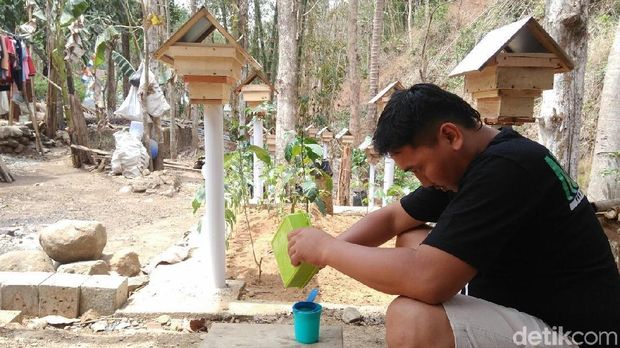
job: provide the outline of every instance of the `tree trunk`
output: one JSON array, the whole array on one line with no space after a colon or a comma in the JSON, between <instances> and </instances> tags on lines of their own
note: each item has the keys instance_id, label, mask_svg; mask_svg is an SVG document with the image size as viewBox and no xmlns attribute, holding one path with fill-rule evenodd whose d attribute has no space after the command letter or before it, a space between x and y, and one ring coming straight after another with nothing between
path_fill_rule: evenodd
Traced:
<instances>
[{"instance_id":1,"label":"tree trunk","mask_svg":"<svg viewBox=\"0 0 620 348\"><path fill-rule=\"evenodd\" d=\"M620 78L620 23L617 24L614 42L609 55L601 98L595 145L588 189L588 198L592 201L615 199L620 199Z\"/></svg>"},{"instance_id":2,"label":"tree trunk","mask_svg":"<svg viewBox=\"0 0 620 348\"><path fill-rule=\"evenodd\" d=\"M348 22L348 31L347 54L349 65L349 72L350 100L351 110L349 124L349 128L354 137L354 146L360 145L362 137L360 126L359 103L359 97L360 87L358 67L359 61L357 46L357 28L358 6L358 0L350 0L349 4L350 8Z\"/></svg>"},{"instance_id":3,"label":"tree trunk","mask_svg":"<svg viewBox=\"0 0 620 348\"><path fill-rule=\"evenodd\" d=\"M112 53L114 50L115 43L110 42L107 49L108 55L107 54L108 66L106 75L107 81L106 79L107 105L107 117L108 121L111 119L116 108L116 77L114 60L112 58Z\"/></svg>"},{"instance_id":4,"label":"tree trunk","mask_svg":"<svg viewBox=\"0 0 620 348\"><path fill-rule=\"evenodd\" d=\"M82 110L81 102L75 94L74 84L71 65L68 61L65 61L66 77L66 82L69 102L69 106L71 109L71 123L72 131L70 134L72 142L89 148L88 137L88 130ZM89 153L85 151L78 151L73 153L73 163L74 167L78 168L82 166L82 164L92 164L93 162Z\"/></svg>"},{"instance_id":5,"label":"tree trunk","mask_svg":"<svg viewBox=\"0 0 620 348\"><path fill-rule=\"evenodd\" d=\"M127 29L123 29L121 33L121 49L123 57L128 61L131 62L130 45L130 40L129 33ZM123 96L127 96L130 88L129 79L127 76L123 76L122 79L123 92Z\"/></svg>"},{"instance_id":6,"label":"tree trunk","mask_svg":"<svg viewBox=\"0 0 620 348\"><path fill-rule=\"evenodd\" d=\"M258 40L259 56L266 72L270 72L269 63L267 59L262 22L260 2L259 0L254 0L255 25L256 36Z\"/></svg>"},{"instance_id":7,"label":"tree trunk","mask_svg":"<svg viewBox=\"0 0 620 348\"><path fill-rule=\"evenodd\" d=\"M238 44L246 50L248 49L247 45L249 41L247 38L248 36L248 29L247 24L249 5L248 0L237 0L239 11L236 32L237 30ZM239 125L241 126L240 130L240 134L243 138L246 133L245 129L246 121L245 106L246 106L241 93L232 92L231 99L233 105L230 106L238 113ZM243 66L241 74L241 80L245 80L248 74L247 67Z\"/></svg>"},{"instance_id":8,"label":"tree trunk","mask_svg":"<svg viewBox=\"0 0 620 348\"><path fill-rule=\"evenodd\" d=\"M381 45L383 29L384 0L376 0L371 40L370 57L369 91L369 95L372 99L378 92L379 62L379 56ZM374 129L377 121L376 108L376 104L371 104L368 106L367 125L367 131L371 133Z\"/></svg>"},{"instance_id":9,"label":"tree trunk","mask_svg":"<svg viewBox=\"0 0 620 348\"><path fill-rule=\"evenodd\" d=\"M192 147L196 152L199 147L201 142L199 136L198 131L200 116L199 111L197 105L192 105L188 103L188 109L192 124L192 134L191 132L192 140ZM190 0L190 8L192 16L197 10L196 0Z\"/></svg>"},{"instance_id":10,"label":"tree trunk","mask_svg":"<svg viewBox=\"0 0 620 348\"><path fill-rule=\"evenodd\" d=\"M413 2L412 0L408 0L408 4L407 9L408 9L407 16L407 27L408 39L409 49L413 48L412 31L412 24L413 6Z\"/></svg>"},{"instance_id":11,"label":"tree trunk","mask_svg":"<svg viewBox=\"0 0 620 348\"><path fill-rule=\"evenodd\" d=\"M48 54L48 59L47 64L48 72L47 76L49 80L57 84L59 84L58 74L53 61L53 56L51 53L54 49L56 44L55 39L56 34L53 27L55 21L52 19L52 9L53 3L51 0L47 0L45 9L46 17L50 19L46 22L46 29L47 41L46 45ZM46 135L51 139L55 138L56 131L59 129L59 119L57 106L59 97L58 90L50 83L48 83L46 102L47 106L46 125Z\"/></svg>"},{"instance_id":12,"label":"tree trunk","mask_svg":"<svg viewBox=\"0 0 620 348\"><path fill-rule=\"evenodd\" d=\"M543 91L543 96L539 121L539 141L551 151L571 177L576 179L578 175L579 143L579 135L581 124L581 113L584 90L584 80L587 57L587 25L589 0L547 0L545 11L545 28L550 34L574 61L575 67L573 71L562 74L556 74L554 80L554 90Z\"/></svg>"},{"instance_id":13,"label":"tree trunk","mask_svg":"<svg viewBox=\"0 0 620 348\"><path fill-rule=\"evenodd\" d=\"M293 137L290 132L295 130L298 92L297 91L298 74L297 67L297 21L296 10L297 0L277 0L278 14L278 33L279 37L278 44L278 69L276 82L277 96L276 139L276 163L281 164L285 164L284 153L284 149L286 145Z\"/></svg>"},{"instance_id":14,"label":"tree trunk","mask_svg":"<svg viewBox=\"0 0 620 348\"><path fill-rule=\"evenodd\" d=\"M276 1L272 31L271 40L272 38L271 56L269 74L269 80L275 83L276 72L277 72L279 52L278 45L279 41L278 28L278 6Z\"/></svg>"}]
</instances>

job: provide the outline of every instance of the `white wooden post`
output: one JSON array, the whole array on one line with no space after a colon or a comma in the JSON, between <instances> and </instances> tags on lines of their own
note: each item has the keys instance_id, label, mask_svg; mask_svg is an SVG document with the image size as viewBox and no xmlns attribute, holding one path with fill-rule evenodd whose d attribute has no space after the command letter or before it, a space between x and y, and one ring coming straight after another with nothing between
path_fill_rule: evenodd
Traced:
<instances>
[{"instance_id":1,"label":"white wooden post","mask_svg":"<svg viewBox=\"0 0 620 348\"><path fill-rule=\"evenodd\" d=\"M393 185L394 171L395 163L393 159L386 157L385 156L384 177L384 181L383 190L385 195L384 196L382 200L382 206L386 206L388 202L387 195L386 197L387 192L392 185Z\"/></svg>"},{"instance_id":2,"label":"white wooden post","mask_svg":"<svg viewBox=\"0 0 620 348\"><path fill-rule=\"evenodd\" d=\"M375 185L375 165L374 163L370 163L369 175L368 190L368 208L370 209L374 208Z\"/></svg>"},{"instance_id":3,"label":"white wooden post","mask_svg":"<svg viewBox=\"0 0 620 348\"><path fill-rule=\"evenodd\" d=\"M253 160L253 201L257 204L263 196L263 179L261 178L263 170L263 163L254 153ZM258 117L254 117L253 122L253 145L263 149L263 123L262 119Z\"/></svg>"},{"instance_id":4,"label":"white wooden post","mask_svg":"<svg viewBox=\"0 0 620 348\"><path fill-rule=\"evenodd\" d=\"M207 267L203 272L209 272L210 289L225 288L225 233L224 204L224 178L223 155L223 105L205 104L204 129L205 159L203 172L205 180L205 212L202 222L202 239L206 242L204 256Z\"/></svg>"},{"instance_id":5,"label":"white wooden post","mask_svg":"<svg viewBox=\"0 0 620 348\"><path fill-rule=\"evenodd\" d=\"M323 159L326 160L329 158L328 153L328 144L327 142L323 142Z\"/></svg>"}]
</instances>

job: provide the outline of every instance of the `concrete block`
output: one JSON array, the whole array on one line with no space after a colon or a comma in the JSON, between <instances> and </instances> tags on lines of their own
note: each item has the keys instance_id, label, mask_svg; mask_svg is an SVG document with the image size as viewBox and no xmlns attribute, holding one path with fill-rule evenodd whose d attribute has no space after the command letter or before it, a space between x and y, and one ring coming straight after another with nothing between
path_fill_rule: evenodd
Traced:
<instances>
[{"instance_id":1,"label":"concrete block","mask_svg":"<svg viewBox=\"0 0 620 348\"><path fill-rule=\"evenodd\" d=\"M12 272L12 274L2 281L2 286L0 290L1 294L1 309L10 310L20 310L25 315L38 316L39 304L39 299L38 286L54 273L34 272Z\"/></svg>"},{"instance_id":2,"label":"concrete block","mask_svg":"<svg viewBox=\"0 0 620 348\"><path fill-rule=\"evenodd\" d=\"M92 308L101 315L111 315L126 302L128 294L128 283L126 277L102 275L92 275L82 284L80 294L80 315Z\"/></svg>"},{"instance_id":3,"label":"concrete block","mask_svg":"<svg viewBox=\"0 0 620 348\"><path fill-rule=\"evenodd\" d=\"M20 322L21 320L21 311L4 310L0 310L0 325L5 325L9 323L16 322Z\"/></svg>"},{"instance_id":4,"label":"concrete block","mask_svg":"<svg viewBox=\"0 0 620 348\"><path fill-rule=\"evenodd\" d=\"M88 275L60 273L56 273L44 281L39 287L39 316L54 315L59 315L68 318L75 318L79 316L80 292L81 285L89 278Z\"/></svg>"}]
</instances>

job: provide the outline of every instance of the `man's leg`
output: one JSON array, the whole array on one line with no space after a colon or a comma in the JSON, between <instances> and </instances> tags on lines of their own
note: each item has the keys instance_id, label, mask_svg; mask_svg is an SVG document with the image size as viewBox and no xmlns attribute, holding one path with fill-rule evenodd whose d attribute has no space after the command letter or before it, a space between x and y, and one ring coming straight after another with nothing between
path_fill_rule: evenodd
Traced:
<instances>
[{"instance_id":1,"label":"man's leg","mask_svg":"<svg viewBox=\"0 0 620 348\"><path fill-rule=\"evenodd\" d=\"M401 295L393 301L388 308L386 315L386 339L389 347L454 347L454 338L448 318L442 305L430 305ZM417 248L430 232L431 227L427 225L422 225L411 230L397 235L395 247L404 247Z\"/></svg>"},{"instance_id":2,"label":"man's leg","mask_svg":"<svg viewBox=\"0 0 620 348\"><path fill-rule=\"evenodd\" d=\"M431 305L405 297L401 296L393 301L388 308L386 315L386 340L389 347L422 347L453 348L455 341L450 323L442 305Z\"/></svg>"},{"instance_id":3,"label":"man's leg","mask_svg":"<svg viewBox=\"0 0 620 348\"><path fill-rule=\"evenodd\" d=\"M404 247L417 248L421 243L427 236L431 229L431 227L425 224L417 227L411 230L402 233L397 236L395 246L398 247Z\"/></svg>"}]
</instances>

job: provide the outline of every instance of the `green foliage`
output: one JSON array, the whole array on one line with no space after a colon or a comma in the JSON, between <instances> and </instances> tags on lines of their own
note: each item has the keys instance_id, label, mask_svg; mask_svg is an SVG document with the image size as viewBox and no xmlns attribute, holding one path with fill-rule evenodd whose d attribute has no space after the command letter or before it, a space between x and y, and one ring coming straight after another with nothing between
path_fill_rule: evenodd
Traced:
<instances>
[{"instance_id":1,"label":"green foliage","mask_svg":"<svg viewBox=\"0 0 620 348\"><path fill-rule=\"evenodd\" d=\"M106 48L110 45L117 40L120 34L113 26L109 26L98 36L95 45L95 55L94 64L95 68L96 68L103 64L105 60L105 56Z\"/></svg>"},{"instance_id":2,"label":"green foliage","mask_svg":"<svg viewBox=\"0 0 620 348\"><path fill-rule=\"evenodd\" d=\"M117 67L119 72L122 76L129 77L135 72L135 68L133 66L123 55L116 51L112 51L112 57Z\"/></svg>"},{"instance_id":3,"label":"green foliage","mask_svg":"<svg viewBox=\"0 0 620 348\"><path fill-rule=\"evenodd\" d=\"M331 176L322 169L322 147L313 139L300 136L296 136L285 146L285 155L286 165L269 165L264 175L265 182L268 188L267 194L270 202L291 203L291 212L294 212L298 203L303 203L307 212L309 211L309 204L313 202L322 213L326 214L324 197L332 192L333 186Z\"/></svg>"}]
</instances>

